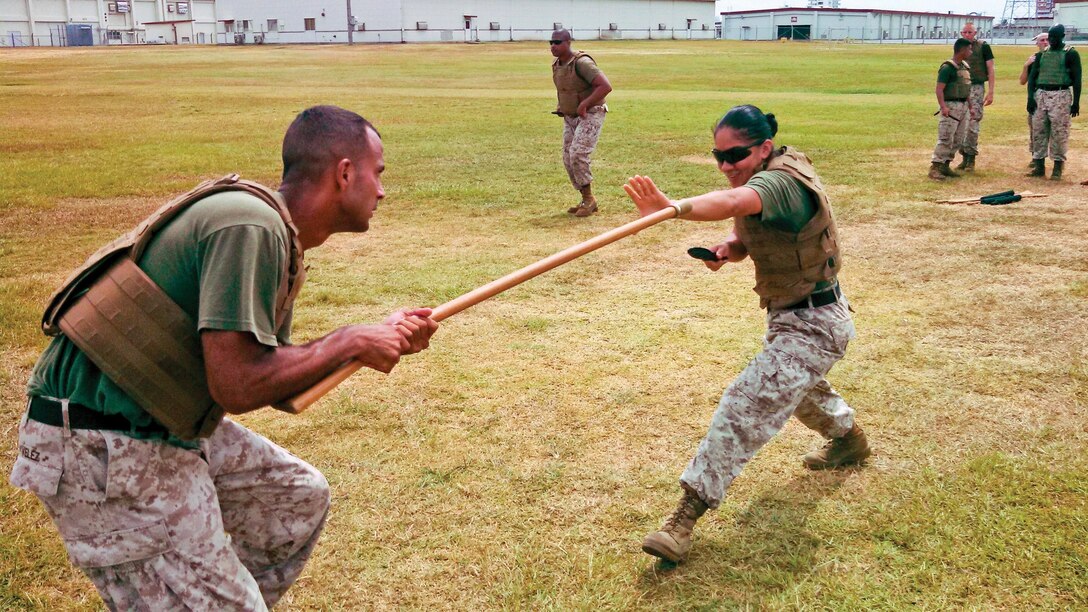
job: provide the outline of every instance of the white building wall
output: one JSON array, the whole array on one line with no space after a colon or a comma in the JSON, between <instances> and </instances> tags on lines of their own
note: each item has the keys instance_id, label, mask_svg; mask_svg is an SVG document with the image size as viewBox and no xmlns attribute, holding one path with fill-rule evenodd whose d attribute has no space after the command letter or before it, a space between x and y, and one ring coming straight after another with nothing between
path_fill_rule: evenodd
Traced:
<instances>
[{"instance_id":1,"label":"white building wall","mask_svg":"<svg viewBox=\"0 0 1088 612\"><path fill-rule=\"evenodd\" d=\"M352 37L358 42L434 42L546 40L557 22L573 32L576 39L623 38L713 39L716 14L713 1L703 0L352 0L352 11L358 23ZM23 44L40 44L62 44L55 39L67 24L91 24L94 28L96 45L172 41L178 26L171 24L167 35L163 22L192 21L179 26L187 33L176 37L199 44L203 32L206 42L235 43L235 33L243 33L245 42L347 43L348 17L344 0L330 4L320 0L189 0L189 13L179 13L176 0L128 0L129 12L108 10L111 0L0 0L0 45ZM313 19L313 29L306 29L306 18ZM148 23L155 33L148 37ZM468 29L465 16L471 16Z\"/></svg>"},{"instance_id":2,"label":"white building wall","mask_svg":"<svg viewBox=\"0 0 1088 612\"><path fill-rule=\"evenodd\" d=\"M1054 9L1055 13L1054 22L1064 24L1067 28L1071 26L1076 28L1082 32L1088 30L1088 2L1056 3Z\"/></svg>"},{"instance_id":3,"label":"white building wall","mask_svg":"<svg viewBox=\"0 0 1088 612\"><path fill-rule=\"evenodd\" d=\"M881 11L850 11L796 9L722 14L722 38L736 40L773 40L783 35L789 37L782 29L792 27L801 29L794 38L803 37L806 27L808 36L814 40L909 40L954 39L967 21L974 21L982 38L989 38L992 28L992 17Z\"/></svg>"},{"instance_id":4,"label":"white building wall","mask_svg":"<svg viewBox=\"0 0 1088 612\"><path fill-rule=\"evenodd\" d=\"M352 11L357 23L353 37L356 42L437 42L531 40L547 40L556 22L572 30L576 38L689 38L688 19L696 20L690 38L713 38L716 15L713 2L702 0L352 0ZM347 15L344 3L334 7L313 1L271 0L218 0L217 7L221 24L219 42L232 42L244 19L252 25L245 42L253 42L255 35L263 35L265 42L347 42ZM268 19L276 19L277 32L268 32ZM309 31L304 28L305 18L314 19L314 29ZM466 15L471 17L471 28L465 29ZM666 30L659 30L659 24L665 24ZM614 22L616 30L609 29Z\"/></svg>"}]
</instances>

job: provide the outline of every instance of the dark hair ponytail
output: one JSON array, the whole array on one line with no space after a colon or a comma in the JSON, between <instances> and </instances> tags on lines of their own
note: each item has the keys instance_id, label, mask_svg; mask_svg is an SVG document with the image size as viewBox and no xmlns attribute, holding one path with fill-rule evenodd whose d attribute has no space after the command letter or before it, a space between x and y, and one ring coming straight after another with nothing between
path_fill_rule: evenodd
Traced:
<instances>
[{"instance_id":1,"label":"dark hair ponytail","mask_svg":"<svg viewBox=\"0 0 1088 612\"><path fill-rule=\"evenodd\" d=\"M778 122L773 114L765 114L758 108L752 105L740 105L732 108L719 119L713 131L715 134L723 128L727 127L743 133L749 138L755 141L771 140L778 132Z\"/></svg>"}]
</instances>

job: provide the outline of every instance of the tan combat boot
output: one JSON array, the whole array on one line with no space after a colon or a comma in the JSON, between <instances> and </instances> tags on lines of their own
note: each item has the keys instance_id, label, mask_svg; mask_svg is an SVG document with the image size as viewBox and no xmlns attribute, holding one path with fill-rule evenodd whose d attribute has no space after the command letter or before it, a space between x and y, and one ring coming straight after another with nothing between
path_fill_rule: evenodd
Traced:
<instances>
[{"instance_id":1,"label":"tan combat boot","mask_svg":"<svg viewBox=\"0 0 1088 612\"><path fill-rule=\"evenodd\" d=\"M582 201L578 206L567 210L578 217L587 217L598 211L597 201L592 194L592 188L590 183L580 189L582 196Z\"/></svg>"},{"instance_id":2,"label":"tan combat boot","mask_svg":"<svg viewBox=\"0 0 1088 612\"><path fill-rule=\"evenodd\" d=\"M950 161L946 161L942 164L941 164L939 169L940 173L946 177L957 178L961 177L960 173L955 171L950 168Z\"/></svg>"},{"instance_id":3,"label":"tan combat boot","mask_svg":"<svg viewBox=\"0 0 1088 612\"><path fill-rule=\"evenodd\" d=\"M645 537L642 544L642 550L649 554L677 564L685 558L692 545L692 533L695 523L706 511L708 507L697 494L683 486L683 495L676 509L665 521L661 528Z\"/></svg>"},{"instance_id":4,"label":"tan combat boot","mask_svg":"<svg viewBox=\"0 0 1088 612\"><path fill-rule=\"evenodd\" d=\"M941 164L937 162L932 162L928 175L928 178L939 181L945 180L945 176L941 173Z\"/></svg>"},{"instance_id":5,"label":"tan combat boot","mask_svg":"<svg viewBox=\"0 0 1088 612\"><path fill-rule=\"evenodd\" d=\"M1056 181L1060 181L1062 177L1063 168L1064 162L1055 160L1053 166L1052 173L1050 179Z\"/></svg>"},{"instance_id":6,"label":"tan combat boot","mask_svg":"<svg viewBox=\"0 0 1088 612\"><path fill-rule=\"evenodd\" d=\"M1032 159L1032 171L1025 176L1032 177L1045 177L1045 163L1043 159Z\"/></svg>"},{"instance_id":7,"label":"tan combat boot","mask_svg":"<svg viewBox=\"0 0 1088 612\"><path fill-rule=\"evenodd\" d=\"M872 455L864 432L855 424L843 437L830 439L823 448L806 454L803 458L804 465L810 469L816 470L836 468L845 465L859 463Z\"/></svg>"}]
</instances>

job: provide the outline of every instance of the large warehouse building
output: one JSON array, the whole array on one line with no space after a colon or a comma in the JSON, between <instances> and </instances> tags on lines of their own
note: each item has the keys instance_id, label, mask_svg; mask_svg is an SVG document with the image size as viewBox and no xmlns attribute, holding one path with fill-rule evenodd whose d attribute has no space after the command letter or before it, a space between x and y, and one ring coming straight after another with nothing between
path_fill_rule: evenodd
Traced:
<instances>
[{"instance_id":1,"label":"large warehouse building","mask_svg":"<svg viewBox=\"0 0 1088 612\"><path fill-rule=\"evenodd\" d=\"M989 38L993 27L993 16L866 9L810 8L779 8L775 9L725 12L721 14L721 38L735 40L772 40L784 38L798 40L918 40L955 38L966 21L974 22L982 38Z\"/></svg>"},{"instance_id":2,"label":"large warehouse building","mask_svg":"<svg viewBox=\"0 0 1088 612\"><path fill-rule=\"evenodd\" d=\"M434 42L544 40L559 26L573 31L576 39L645 39L649 38L714 39L716 15L714 0L335 0L330 3L323 0L0 0L0 46L38 46L160 43L167 44L308 43L385 42Z\"/></svg>"}]
</instances>

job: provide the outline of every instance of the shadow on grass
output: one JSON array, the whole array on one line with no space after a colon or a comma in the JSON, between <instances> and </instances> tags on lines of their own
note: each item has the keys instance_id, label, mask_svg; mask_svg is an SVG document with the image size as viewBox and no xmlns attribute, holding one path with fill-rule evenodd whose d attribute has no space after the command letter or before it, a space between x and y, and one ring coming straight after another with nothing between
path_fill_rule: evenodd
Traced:
<instances>
[{"instance_id":1,"label":"shadow on grass","mask_svg":"<svg viewBox=\"0 0 1088 612\"><path fill-rule=\"evenodd\" d=\"M815 571L821 565L820 554L825 538L811 532L806 524L823 499L832 496L861 466L830 471L798 474L785 486L769 489L736 512L735 531L731 532L727 526L713 530L713 521L722 521L711 512L696 526L694 546L688 558L681 565L660 561L644 570L639 582L642 588L663 597L678 596L688 605L753 604L787 590ZM669 586L668 595L661 588Z\"/></svg>"}]
</instances>

